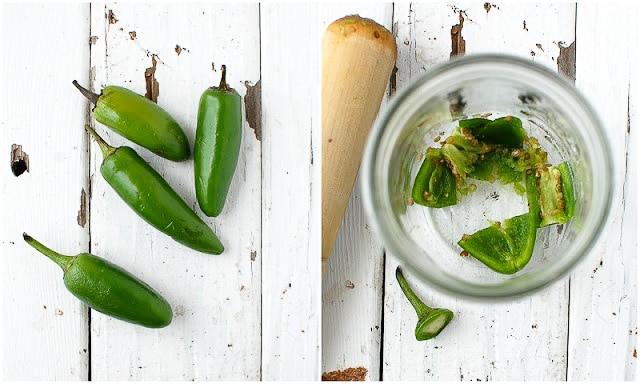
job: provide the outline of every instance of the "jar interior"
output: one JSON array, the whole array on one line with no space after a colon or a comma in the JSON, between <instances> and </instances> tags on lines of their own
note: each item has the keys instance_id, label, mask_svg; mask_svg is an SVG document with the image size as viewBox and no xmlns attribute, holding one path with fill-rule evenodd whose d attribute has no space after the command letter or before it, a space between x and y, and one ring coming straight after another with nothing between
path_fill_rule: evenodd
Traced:
<instances>
[{"instance_id":1,"label":"jar interior","mask_svg":"<svg viewBox=\"0 0 640 384\"><path fill-rule=\"evenodd\" d=\"M494 77L478 69L478 75L465 78L453 74L438 84L419 85L400 100L384 121L375 160L374 187L384 189L380 197L389 201L378 200L377 220L389 221L380 225L386 243L391 243L389 251L426 279L446 289L473 295L509 295L540 287L564 273L589 246L590 236L581 236L586 223L594 220L594 203L602 211L603 191L596 191L598 201L594 201L594 185L610 175L596 174L607 170L598 156L605 157L606 152L601 148L594 150L594 142L588 141L588 125L594 122L579 110L580 105L568 101L563 89L540 90L550 85L533 81L525 76L519 79L503 71ZM516 193L512 184L503 185L499 182L472 181L478 189L461 198L456 205L442 208L431 208L412 203L411 189L428 147L440 147L439 140L447 138L460 119L482 116L492 119L509 115L520 118L528 135L538 139L542 148L548 153L548 162L554 166L567 161L572 173L576 207L574 215L568 223L538 229L533 255L524 269L512 275L499 274L472 257L461 257L462 248L456 243L465 234L471 234L489 225L490 221L501 221L528 211L526 197ZM594 225L588 225L588 230L593 231Z\"/></svg>"}]
</instances>

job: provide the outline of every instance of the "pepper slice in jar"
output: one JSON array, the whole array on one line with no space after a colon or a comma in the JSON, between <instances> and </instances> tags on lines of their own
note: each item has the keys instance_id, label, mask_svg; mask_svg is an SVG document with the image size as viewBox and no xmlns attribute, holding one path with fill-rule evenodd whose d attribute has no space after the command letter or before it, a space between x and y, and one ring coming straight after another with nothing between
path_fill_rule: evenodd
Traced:
<instances>
[{"instance_id":1,"label":"pepper slice in jar","mask_svg":"<svg viewBox=\"0 0 640 384\"><path fill-rule=\"evenodd\" d=\"M465 251L494 271L504 274L512 274L522 269L529 261L532 255L538 227L540 226L540 207L538 203L538 196L537 179L533 171L526 176L526 190L529 206L529 212L505 220L503 224L495 222L488 227L480 230L471 235L464 235L458 243Z\"/></svg>"},{"instance_id":2,"label":"pepper slice in jar","mask_svg":"<svg viewBox=\"0 0 640 384\"><path fill-rule=\"evenodd\" d=\"M426 153L425 158L416 176L412 191L412 197L415 203L429 207L438 208L457 204L456 185L456 179L445 161L441 149L429 148Z\"/></svg>"}]
</instances>

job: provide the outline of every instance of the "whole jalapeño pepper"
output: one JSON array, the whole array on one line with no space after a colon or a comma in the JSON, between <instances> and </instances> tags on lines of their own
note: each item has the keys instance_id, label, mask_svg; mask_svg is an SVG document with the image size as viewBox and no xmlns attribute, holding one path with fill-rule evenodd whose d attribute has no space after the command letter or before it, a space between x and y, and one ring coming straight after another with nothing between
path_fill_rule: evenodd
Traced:
<instances>
[{"instance_id":1,"label":"whole jalape\u00f1o pepper","mask_svg":"<svg viewBox=\"0 0 640 384\"><path fill-rule=\"evenodd\" d=\"M218 87L211 87L204 91L200 100L197 121L197 126L194 149L194 169L196 196L200 207L207 216L218 216L223 209L231 182L237 165L241 141L242 127L241 98L239 94L226 83L226 65L221 66L221 79Z\"/></svg>"},{"instance_id":2,"label":"whole jalape\u00f1o pepper","mask_svg":"<svg viewBox=\"0 0 640 384\"><path fill-rule=\"evenodd\" d=\"M62 255L48 248L24 232L23 238L31 246L49 258L64 270L64 284L69 291L87 305L100 312L121 320L151 328L160 328L168 325L172 322L173 313L170 305L161 295L148 285L122 268L101 258L88 253L82 253L75 256Z\"/></svg>"},{"instance_id":3,"label":"whole jalape\u00f1o pepper","mask_svg":"<svg viewBox=\"0 0 640 384\"><path fill-rule=\"evenodd\" d=\"M173 161L184 161L190 157L190 148L188 140L183 130L175 120L162 108L150 100L126 88L118 86L105 86L100 95L94 93L82 87L74 79L73 83L79 91L95 105L93 111L95 119L124 137L160 156Z\"/></svg>"},{"instance_id":4,"label":"whole jalape\u00f1o pepper","mask_svg":"<svg viewBox=\"0 0 640 384\"><path fill-rule=\"evenodd\" d=\"M223 252L224 248L218 237L211 229L187 204L171 187L157 171L153 168L131 148L127 146L113 147L107 144L88 124L86 128L98 143L104 157L100 170L104 178L118 194L135 212L152 226L171 237L176 241L186 246L204 253L219 254Z\"/></svg>"}]
</instances>

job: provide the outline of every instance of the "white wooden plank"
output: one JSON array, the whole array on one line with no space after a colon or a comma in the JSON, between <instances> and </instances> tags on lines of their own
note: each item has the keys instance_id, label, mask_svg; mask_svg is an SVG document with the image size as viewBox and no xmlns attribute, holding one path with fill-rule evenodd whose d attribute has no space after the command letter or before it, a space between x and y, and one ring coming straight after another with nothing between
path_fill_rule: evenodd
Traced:
<instances>
[{"instance_id":1,"label":"white wooden plank","mask_svg":"<svg viewBox=\"0 0 640 384\"><path fill-rule=\"evenodd\" d=\"M475 303L455 298L432 290L414 279L415 291L430 305L446 307L452 310L457 318L436 339L418 343L413 336L418 317L402 294L394 277L397 260L387 256L385 288L383 360L383 380L559 380L565 378L568 300L566 282L554 284L534 296L504 303ZM397 22L399 53L397 79L396 83L399 90L434 64L448 60L452 51L451 29L463 19L461 32L466 44L465 53L500 52L531 58L548 66L555 66L557 57L552 48L545 49L546 54L529 54L539 42L543 48L552 47L551 40L572 42L575 10L572 4L561 4L549 7L532 4L504 4L486 9L482 3L467 3L463 4L395 4L394 18ZM562 21L547 25L549 19ZM523 19L529 29L523 31Z\"/></svg>"},{"instance_id":2,"label":"white wooden plank","mask_svg":"<svg viewBox=\"0 0 640 384\"><path fill-rule=\"evenodd\" d=\"M319 122L319 103L317 29L315 22L316 4L275 4L261 4L261 65L263 132L263 199L262 212L263 238L262 271L263 278L262 331L262 380L315 380L319 378L320 356L319 328L320 324L320 249L318 235L320 222L319 211L319 148L317 142Z\"/></svg>"},{"instance_id":3,"label":"white wooden plank","mask_svg":"<svg viewBox=\"0 0 640 384\"><path fill-rule=\"evenodd\" d=\"M27 232L42 243L59 252L73 255L88 250L88 226L80 226L77 219L81 204L81 192L88 189L86 144L82 129L86 116L86 105L75 97L71 82L76 77L86 82L89 57L87 38L89 26L89 5L79 4L2 4L2 21L3 65L1 116L2 136L0 146L3 154L2 185L2 224L0 248L0 267L2 278L2 342L4 353L2 361L3 378L7 380L86 380L88 373L88 337L87 308L64 288L62 269L22 241L22 233ZM10 172L9 162L12 144L20 144L29 157L30 170L15 178Z\"/></svg>"},{"instance_id":4,"label":"white wooden plank","mask_svg":"<svg viewBox=\"0 0 640 384\"><path fill-rule=\"evenodd\" d=\"M158 330L144 329L91 312L92 378L100 380L255 380L260 378L261 233L260 204L261 194L260 143L245 120L240 159L223 213L215 218L205 218L196 203L192 159L179 163L164 160L133 144L97 123L97 129L112 145L130 145L154 167L217 233L225 246L225 252L218 256L202 254L181 245L148 225L125 205L100 175L98 167L101 160L97 147L92 143L92 173L91 228L92 250L130 270L161 292L173 306L174 318L171 326ZM97 91L106 84L123 85L145 95L145 70L152 66L153 57L157 60L155 77L159 84L158 104L171 113L182 126L193 148L198 102L201 94L207 87L218 84L220 64L227 64L227 81L244 97L246 93L245 81L255 85L259 79L260 64L259 37L259 10L257 4L97 4L92 5L92 35L97 37L91 51L95 77L93 84Z\"/></svg>"},{"instance_id":5,"label":"white wooden plank","mask_svg":"<svg viewBox=\"0 0 640 384\"><path fill-rule=\"evenodd\" d=\"M326 373L353 368L363 368L367 370L366 380L379 380L382 325L382 314L381 307L383 282L382 278L383 262L381 245L370 229L362 205L359 178L357 178L348 207L336 240L331 258L327 264L322 286L323 316L322 339L322 372ZM391 3L325 3L319 9L318 47L328 24L346 15L355 14L372 19L384 26L391 31L393 7Z\"/></svg>"},{"instance_id":6,"label":"white wooden plank","mask_svg":"<svg viewBox=\"0 0 640 384\"><path fill-rule=\"evenodd\" d=\"M567 380L636 380L637 313L637 173L632 161L637 159L637 147L638 32L636 21L639 6L629 4L622 9L612 8L600 3L581 4L577 8L576 84L592 102L606 127L612 144L615 167L613 204L603 242L585 262L572 274L568 372Z\"/></svg>"}]
</instances>

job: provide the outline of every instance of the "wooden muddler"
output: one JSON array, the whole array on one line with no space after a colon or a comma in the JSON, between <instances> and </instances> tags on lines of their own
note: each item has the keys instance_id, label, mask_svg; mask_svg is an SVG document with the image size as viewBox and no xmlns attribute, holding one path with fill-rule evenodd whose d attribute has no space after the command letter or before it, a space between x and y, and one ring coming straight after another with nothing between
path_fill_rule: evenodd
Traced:
<instances>
[{"instance_id":1,"label":"wooden muddler","mask_svg":"<svg viewBox=\"0 0 640 384\"><path fill-rule=\"evenodd\" d=\"M326 260L330 257L338 231L348 204L359 168L366 139L378 112L397 57L397 49L394 37L387 29L372 20L353 15L341 18L329 25L323 37L322 48L322 243L322 268L324 272Z\"/></svg>"}]
</instances>

